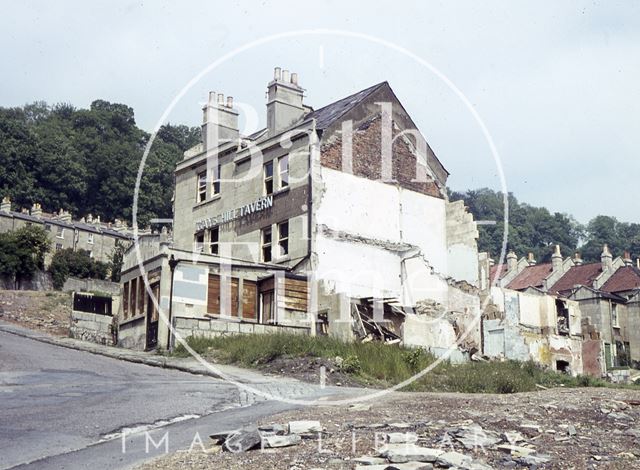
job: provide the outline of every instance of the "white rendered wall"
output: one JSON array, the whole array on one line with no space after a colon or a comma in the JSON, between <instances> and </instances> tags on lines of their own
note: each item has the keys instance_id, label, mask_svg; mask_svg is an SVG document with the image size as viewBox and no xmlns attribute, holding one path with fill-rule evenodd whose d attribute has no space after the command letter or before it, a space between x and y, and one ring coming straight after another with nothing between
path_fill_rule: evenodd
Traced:
<instances>
[{"instance_id":1,"label":"white rendered wall","mask_svg":"<svg viewBox=\"0 0 640 470\"><path fill-rule=\"evenodd\" d=\"M447 298L446 284L425 265L424 258L440 275L447 275L447 254L445 201L387 184L322 167L321 172L324 193L314 198L315 221L317 228L314 249L318 262L316 271L317 277L334 283L337 291L354 297L363 296L394 296L411 303L428 298L444 302ZM402 269L402 259L414 255L419 251L423 255L406 261ZM336 239L335 232L341 232L342 239ZM323 227L328 227L329 233L323 233ZM397 248L404 246L407 251L403 252Z\"/></svg>"}]
</instances>

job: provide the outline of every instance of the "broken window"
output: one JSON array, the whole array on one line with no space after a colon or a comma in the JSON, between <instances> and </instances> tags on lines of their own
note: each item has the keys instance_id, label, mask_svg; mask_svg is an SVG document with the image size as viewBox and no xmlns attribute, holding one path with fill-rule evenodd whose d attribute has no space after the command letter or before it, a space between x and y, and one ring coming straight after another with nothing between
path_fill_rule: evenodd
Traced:
<instances>
[{"instance_id":1,"label":"broken window","mask_svg":"<svg viewBox=\"0 0 640 470\"><path fill-rule=\"evenodd\" d=\"M560 299L556 299L557 325L557 331L559 335L567 336L570 334L569 315L569 310L566 301Z\"/></svg>"},{"instance_id":2,"label":"broken window","mask_svg":"<svg viewBox=\"0 0 640 470\"><path fill-rule=\"evenodd\" d=\"M612 303L611 308L611 318L612 326L616 328L619 328L618 306L618 305L614 303Z\"/></svg>"},{"instance_id":3,"label":"broken window","mask_svg":"<svg viewBox=\"0 0 640 470\"><path fill-rule=\"evenodd\" d=\"M272 230L270 226L263 229L261 234L262 242L262 262L270 262L272 258L271 252L272 238Z\"/></svg>"},{"instance_id":4,"label":"broken window","mask_svg":"<svg viewBox=\"0 0 640 470\"><path fill-rule=\"evenodd\" d=\"M194 241L194 252L200 253L203 252L204 246L204 232L199 232L195 234Z\"/></svg>"},{"instance_id":5,"label":"broken window","mask_svg":"<svg viewBox=\"0 0 640 470\"><path fill-rule=\"evenodd\" d=\"M274 168L273 167L273 160L264 164L264 170L263 168L264 178L264 185L265 195L269 195L273 193L274 188L273 173Z\"/></svg>"},{"instance_id":6,"label":"broken window","mask_svg":"<svg viewBox=\"0 0 640 470\"><path fill-rule=\"evenodd\" d=\"M202 202L206 200L207 194L207 185L206 176L207 174L206 171L197 174L197 194L196 198L197 202Z\"/></svg>"},{"instance_id":7,"label":"broken window","mask_svg":"<svg viewBox=\"0 0 640 470\"><path fill-rule=\"evenodd\" d=\"M328 335L328 323L329 325L328 316L328 312L319 312L317 316L316 327L316 335L320 336L324 336Z\"/></svg>"},{"instance_id":8,"label":"broken window","mask_svg":"<svg viewBox=\"0 0 640 470\"><path fill-rule=\"evenodd\" d=\"M279 256L284 256L288 255L289 251L288 247L290 246L288 242L289 238L289 225L288 221L278 223L278 244Z\"/></svg>"},{"instance_id":9,"label":"broken window","mask_svg":"<svg viewBox=\"0 0 640 470\"><path fill-rule=\"evenodd\" d=\"M215 195L219 194L220 192L221 165L219 164L218 164L215 170L215 172L213 176L212 187L212 194Z\"/></svg>"},{"instance_id":10,"label":"broken window","mask_svg":"<svg viewBox=\"0 0 640 470\"><path fill-rule=\"evenodd\" d=\"M209 254L219 255L219 227L215 227L209 230Z\"/></svg>"},{"instance_id":11,"label":"broken window","mask_svg":"<svg viewBox=\"0 0 640 470\"><path fill-rule=\"evenodd\" d=\"M556 360L556 371L561 372L569 374L570 372L570 363L566 361L562 360Z\"/></svg>"},{"instance_id":12,"label":"broken window","mask_svg":"<svg viewBox=\"0 0 640 470\"><path fill-rule=\"evenodd\" d=\"M287 187L289 183L289 166L288 155L281 157L278 160L279 184L279 188L282 189Z\"/></svg>"}]
</instances>

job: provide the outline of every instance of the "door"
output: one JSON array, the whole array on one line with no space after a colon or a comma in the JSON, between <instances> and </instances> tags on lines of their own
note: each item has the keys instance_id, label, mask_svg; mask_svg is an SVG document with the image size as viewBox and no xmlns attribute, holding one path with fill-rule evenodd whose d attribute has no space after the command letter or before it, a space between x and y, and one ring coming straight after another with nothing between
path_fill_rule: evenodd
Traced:
<instances>
[{"instance_id":1,"label":"door","mask_svg":"<svg viewBox=\"0 0 640 470\"><path fill-rule=\"evenodd\" d=\"M158 325L159 317L157 308L152 298L147 295L146 330L146 349L148 350L156 348L158 343ZM159 282L151 285L150 287L157 302L159 302L160 286Z\"/></svg>"}]
</instances>

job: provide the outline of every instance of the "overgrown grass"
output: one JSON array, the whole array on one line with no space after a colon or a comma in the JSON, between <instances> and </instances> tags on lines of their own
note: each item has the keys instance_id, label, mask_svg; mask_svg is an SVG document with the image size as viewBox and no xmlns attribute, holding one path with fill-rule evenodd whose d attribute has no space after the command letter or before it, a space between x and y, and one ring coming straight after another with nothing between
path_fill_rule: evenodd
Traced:
<instances>
[{"instance_id":1,"label":"overgrown grass","mask_svg":"<svg viewBox=\"0 0 640 470\"><path fill-rule=\"evenodd\" d=\"M436 358L423 350L391 346L376 342L363 343L355 342L345 342L329 337L311 337L303 335L279 334L237 335L214 338L191 337L186 340L189 346L202 355L214 351L216 359L221 362L249 367L259 367L278 358L325 358L333 361L336 369L353 377L363 383L385 386L401 383L433 364ZM403 389L409 391L428 391L478 393L512 393L536 390L538 385L545 387L565 387L608 386L607 382L587 376L573 377L544 369L531 362L506 361L502 362L472 362L456 365L443 361L419 379ZM189 354L180 344L172 354L182 358Z\"/></svg>"}]
</instances>

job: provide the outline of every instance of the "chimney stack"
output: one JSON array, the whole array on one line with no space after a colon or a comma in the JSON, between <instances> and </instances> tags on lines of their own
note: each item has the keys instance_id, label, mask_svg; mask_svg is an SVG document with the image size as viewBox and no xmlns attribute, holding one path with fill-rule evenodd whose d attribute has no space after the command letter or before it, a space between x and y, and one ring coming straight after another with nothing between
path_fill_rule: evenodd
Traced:
<instances>
[{"instance_id":1,"label":"chimney stack","mask_svg":"<svg viewBox=\"0 0 640 470\"><path fill-rule=\"evenodd\" d=\"M267 99L267 126L269 135L274 135L290 126L303 117L305 112L303 104L304 90L298 85L298 73L291 73L287 70L281 70L279 66L274 69L274 79L268 84Z\"/></svg>"},{"instance_id":2,"label":"chimney stack","mask_svg":"<svg viewBox=\"0 0 640 470\"><path fill-rule=\"evenodd\" d=\"M633 266L633 262L631 258L631 255L629 251L624 251L623 260L625 266Z\"/></svg>"},{"instance_id":3,"label":"chimney stack","mask_svg":"<svg viewBox=\"0 0 640 470\"><path fill-rule=\"evenodd\" d=\"M0 211L6 212L10 212L11 210L11 201L9 197L7 196L5 196L2 200L1 204L0 205Z\"/></svg>"},{"instance_id":4,"label":"chimney stack","mask_svg":"<svg viewBox=\"0 0 640 470\"><path fill-rule=\"evenodd\" d=\"M583 261L579 252L576 252L573 260L575 266L581 266L583 263Z\"/></svg>"},{"instance_id":5,"label":"chimney stack","mask_svg":"<svg viewBox=\"0 0 640 470\"><path fill-rule=\"evenodd\" d=\"M228 142L237 140L239 136L238 117L238 112L233 109L233 97L229 96L225 102L224 94L211 91L209 94L208 100L203 109L202 139L205 152L218 148L219 146Z\"/></svg>"},{"instance_id":6,"label":"chimney stack","mask_svg":"<svg viewBox=\"0 0 640 470\"><path fill-rule=\"evenodd\" d=\"M560 247L559 245L555 245L555 250L553 255L552 256L552 268L554 272L557 272L562 270L563 260L561 252Z\"/></svg>"},{"instance_id":7,"label":"chimney stack","mask_svg":"<svg viewBox=\"0 0 640 470\"><path fill-rule=\"evenodd\" d=\"M506 258L507 262L507 272L511 272L511 271L516 269L518 263L518 259L516 254L512 251L510 251L507 256Z\"/></svg>"},{"instance_id":8,"label":"chimney stack","mask_svg":"<svg viewBox=\"0 0 640 470\"><path fill-rule=\"evenodd\" d=\"M529 251L527 259L529 266L535 266L537 263L535 259L534 255L531 251L530 253Z\"/></svg>"},{"instance_id":9,"label":"chimney stack","mask_svg":"<svg viewBox=\"0 0 640 470\"><path fill-rule=\"evenodd\" d=\"M34 203L32 206L31 210L31 214L32 216L40 218L42 215L42 209L40 203Z\"/></svg>"},{"instance_id":10,"label":"chimney stack","mask_svg":"<svg viewBox=\"0 0 640 470\"><path fill-rule=\"evenodd\" d=\"M602 271L612 271L613 269L613 257L611 253L607 244L606 243L603 247L603 251L601 255Z\"/></svg>"},{"instance_id":11,"label":"chimney stack","mask_svg":"<svg viewBox=\"0 0 640 470\"><path fill-rule=\"evenodd\" d=\"M71 220L71 216L70 212L66 211L65 210L61 208L59 211L57 219L64 222L70 222Z\"/></svg>"}]
</instances>

